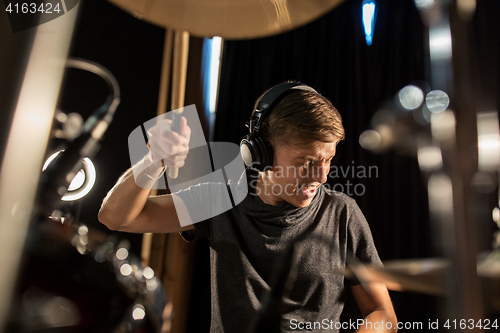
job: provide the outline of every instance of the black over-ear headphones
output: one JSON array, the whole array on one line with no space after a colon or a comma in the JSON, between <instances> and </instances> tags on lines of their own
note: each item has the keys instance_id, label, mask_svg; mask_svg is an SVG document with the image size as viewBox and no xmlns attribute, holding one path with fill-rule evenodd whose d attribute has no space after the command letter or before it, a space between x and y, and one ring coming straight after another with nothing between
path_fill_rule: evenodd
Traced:
<instances>
[{"instance_id":1,"label":"black over-ear headphones","mask_svg":"<svg viewBox=\"0 0 500 333\"><path fill-rule=\"evenodd\" d=\"M240 143L240 147L241 155L246 166L262 172L267 167L271 167L273 163L273 151L271 145L262 136L259 132L267 114L274 108L277 103L287 95L297 90L302 90L316 92L313 88L301 83L283 83L272 88L264 94L258 102L250 120L245 123L249 129L249 133L244 137Z\"/></svg>"}]
</instances>

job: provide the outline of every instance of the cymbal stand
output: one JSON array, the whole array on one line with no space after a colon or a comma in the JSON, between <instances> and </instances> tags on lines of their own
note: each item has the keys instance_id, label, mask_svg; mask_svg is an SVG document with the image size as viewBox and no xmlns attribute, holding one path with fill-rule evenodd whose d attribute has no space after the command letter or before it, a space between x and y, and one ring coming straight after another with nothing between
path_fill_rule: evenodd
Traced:
<instances>
[{"instance_id":1,"label":"cymbal stand","mask_svg":"<svg viewBox=\"0 0 500 333\"><path fill-rule=\"evenodd\" d=\"M428 196L430 213L433 230L436 234L435 240L437 247L443 251L443 255L451 260L452 264L449 273L449 289L442 316L444 320L472 320L476 323L483 318L483 305L479 280L476 270L476 243L474 225L468 214L467 207L467 194L465 189L466 169L461 163L461 146L457 144L457 131L463 129L457 121L471 113L475 115L473 109L459 109L456 100L460 97L455 94L458 89L454 82L458 82L454 76L452 44L452 32L450 22L450 18L457 2L449 0L440 0L431 5L420 9L421 16L428 29L430 57L428 68L431 76L432 88L441 90L450 95L451 107L459 110L448 109L440 113L432 113L431 118L431 140L422 140L419 152L422 148L431 146L440 150L442 160L440 168L436 168L428 173ZM453 42L453 49L462 41L459 36ZM463 112L458 118L457 111ZM478 331L475 327L472 331Z\"/></svg>"}]
</instances>

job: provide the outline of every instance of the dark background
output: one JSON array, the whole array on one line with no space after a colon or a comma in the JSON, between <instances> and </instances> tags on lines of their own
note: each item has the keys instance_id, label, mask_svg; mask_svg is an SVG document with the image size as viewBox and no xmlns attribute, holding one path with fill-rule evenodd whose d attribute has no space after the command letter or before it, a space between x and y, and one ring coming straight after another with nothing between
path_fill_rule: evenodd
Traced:
<instances>
[{"instance_id":1,"label":"dark background","mask_svg":"<svg viewBox=\"0 0 500 333\"><path fill-rule=\"evenodd\" d=\"M358 142L359 135L371 126L371 118L377 110L393 99L398 90L410 83L429 81L426 66L428 60L425 28L412 0L379 0L373 43L367 47L361 23L361 0L348 0L333 11L314 22L293 31L272 37L242 41L227 41L224 46L219 99L214 137L215 141L239 142L246 132L244 125L256 98L270 86L286 80L299 80L310 85L329 98L342 114L346 133L345 141L340 143L332 165L345 168L349 166L376 167L378 174L369 178L330 179L329 184L363 184L365 191L361 196L354 196L370 224L382 260L431 257L439 254L433 249L425 182L419 171L415 157L402 155L392 151L377 156L361 148ZM133 129L156 115L165 30L135 18L105 1L81 1L80 13L71 47L70 56L87 59L102 64L115 75L120 85L122 101L100 151L94 159L97 172L97 183L89 195L69 208L81 221L105 232L110 232L96 220L102 199L118 178L130 166L127 138ZM499 61L498 47L500 4L497 0L480 0L475 17L466 26L469 39L470 63L462 64L471 68L478 111L496 110L498 105ZM59 108L66 112L79 112L85 119L108 95L106 84L89 74L69 70L64 81ZM208 246L203 242L198 245L189 330L195 333L206 329L209 322ZM427 321L436 317L436 298L418 294L391 292L399 321ZM140 250L141 235L119 233L121 237L129 238L137 255ZM479 248L488 250L492 234L485 232ZM2 110L2 124L10 123L11 114ZM494 225L485 219L483 229L490 232ZM60 143L52 139L49 151Z\"/></svg>"}]
</instances>

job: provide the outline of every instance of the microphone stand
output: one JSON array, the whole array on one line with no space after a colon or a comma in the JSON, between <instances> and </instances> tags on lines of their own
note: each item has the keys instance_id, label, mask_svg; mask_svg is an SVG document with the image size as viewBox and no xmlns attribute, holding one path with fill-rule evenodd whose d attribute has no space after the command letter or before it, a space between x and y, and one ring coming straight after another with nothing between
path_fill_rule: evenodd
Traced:
<instances>
[{"instance_id":1,"label":"microphone stand","mask_svg":"<svg viewBox=\"0 0 500 333\"><path fill-rule=\"evenodd\" d=\"M92 157L96 154L100 147L100 142L113 118L115 112L120 102L120 90L117 81L111 72L99 65L85 60L73 59L69 59L66 63L66 67L76 68L88 71L100 76L105 80L111 91L104 104L99 107L87 120L84 124L81 135L71 143L68 148L60 153L41 174L35 202L36 204L36 218L51 214L59 205L62 197L66 192L71 182L81 167L83 157Z\"/></svg>"}]
</instances>

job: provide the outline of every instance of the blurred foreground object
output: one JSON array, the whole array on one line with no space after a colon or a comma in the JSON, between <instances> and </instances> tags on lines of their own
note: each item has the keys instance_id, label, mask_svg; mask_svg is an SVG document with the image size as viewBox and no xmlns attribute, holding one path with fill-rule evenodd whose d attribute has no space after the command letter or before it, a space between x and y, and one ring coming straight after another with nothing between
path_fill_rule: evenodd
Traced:
<instances>
[{"instance_id":1,"label":"blurred foreground object","mask_svg":"<svg viewBox=\"0 0 500 333\"><path fill-rule=\"evenodd\" d=\"M435 272L440 281L428 281L424 274L410 275L406 272L401 276L394 271L387 270L375 273L395 285L395 290L401 287L408 287L412 290L419 289L426 292L441 292L446 296L440 310L440 318L466 318L476 320L487 317L499 309L492 305L490 297L498 295L498 288L487 288L487 275L482 272L478 275L478 267L484 266L485 261L476 259L481 246L478 235L481 230L486 206L481 204L482 194L492 192L497 185L495 174L499 166L499 128L497 111L489 112L477 108L477 99L472 88L468 28L466 18L473 13L476 1L415 0L415 4L428 31L429 56L427 82L417 82L402 88L396 98L378 111L372 119L372 128L364 132L359 138L361 146L374 152L384 152L391 148L408 155L416 155L423 176L427 183L429 209L435 250L449 263L448 269ZM497 284L499 275L495 275L491 280ZM472 331L480 331L476 326Z\"/></svg>"},{"instance_id":2,"label":"blurred foreground object","mask_svg":"<svg viewBox=\"0 0 500 333\"><path fill-rule=\"evenodd\" d=\"M79 6L64 15L37 27L27 66L23 72L18 73L19 77L24 77L20 90L1 167L0 183L0 262L3 268L0 272L0 294L2 298L0 305L0 330L4 326L21 257L22 250L30 221L36 189L47 143L50 135L51 127L64 70L64 66L60 64L67 56ZM10 52L8 47L1 52ZM12 110L2 110L9 113ZM1 21L6 22L2 16Z\"/></svg>"}]
</instances>

